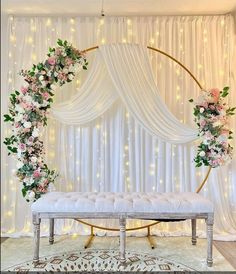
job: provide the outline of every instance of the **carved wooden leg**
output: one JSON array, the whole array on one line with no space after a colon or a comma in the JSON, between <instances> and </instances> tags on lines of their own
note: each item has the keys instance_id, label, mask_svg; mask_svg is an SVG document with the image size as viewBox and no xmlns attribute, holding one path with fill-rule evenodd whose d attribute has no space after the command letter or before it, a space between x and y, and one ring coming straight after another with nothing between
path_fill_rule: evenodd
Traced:
<instances>
[{"instance_id":1,"label":"carved wooden leg","mask_svg":"<svg viewBox=\"0 0 236 274\"><path fill-rule=\"evenodd\" d=\"M124 264L126 260L125 257L125 252L126 236L126 219L124 218L120 218L120 261L123 265Z\"/></svg>"},{"instance_id":2,"label":"carved wooden leg","mask_svg":"<svg viewBox=\"0 0 236 274\"><path fill-rule=\"evenodd\" d=\"M38 263L39 259L39 252L40 236L40 224L41 220L37 215L33 215L33 219L34 239L34 252L33 263L36 264Z\"/></svg>"},{"instance_id":3,"label":"carved wooden leg","mask_svg":"<svg viewBox=\"0 0 236 274\"><path fill-rule=\"evenodd\" d=\"M192 245L196 245L197 241L196 232L196 219L191 219L192 233Z\"/></svg>"},{"instance_id":4,"label":"carved wooden leg","mask_svg":"<svg viewBox=\"0 0 236 274\"><path fill-rule=\"evenodd\" d=\"M208 214L208 218L206 219L207 231L207 266L211 267L213 264L212 252L213 248L213 227L214 219L213 214Z\"/></svg>"},{"instance_id":5,"label":"carved wooden leg","mask_svg":"<svg viewBox=\"0 0 236 274\"><path fill-rule=\"evenodd\" d=\"M51 246L54 242L54 220L55 219L51 218L49 219L50 225L49 231L50 229L49 236L49 243Z\"/></svg>"}]
</instances>

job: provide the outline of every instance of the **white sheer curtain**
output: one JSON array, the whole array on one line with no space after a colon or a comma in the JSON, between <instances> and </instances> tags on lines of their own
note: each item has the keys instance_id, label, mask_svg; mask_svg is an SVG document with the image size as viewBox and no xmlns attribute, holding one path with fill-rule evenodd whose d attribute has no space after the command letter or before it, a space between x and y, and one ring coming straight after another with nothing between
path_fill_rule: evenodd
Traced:
<instances>
[{"instance_id":1,"label":"white sheer curtain","mask_svg":"<svg viewBox=\"0 0 236 274\"><path fill-rule=\"evenodd\" d=\"M136 43L144 46L149 45L159 48L173 55L187 66L205 87L222 87L229 84L232 91L229 99L230 105L236 105L234 55L234 31L233 18L229 15L224 16L163 17L108 17L104 18L90 17L78 17L74 18L60 17L9 17L7 49L8 62L4 65L9 77L2 79L5 88L2 92L3 112L7 111L8 94L12 89L19 88L22 81L17 72L22 68L29 68L32 64L44 59L48 47L54 45L57 38L67 39L80 49L85 49L91 46L112 43ZM127 110L119 98L107 111L97 110L95 114L101 113L101 117L82 126L70 126L51 120L44 134L47 161L50 167L58 169L61 175L56 184L56 189L66 191L194 191L205 175L206 168L196 169L192 160L194 156L194 146L186 145L171 145L155 138L145 131ZM154 77L162 98L174 115L185 124L193 126L192 107L187 101L191 98L196 98L200 91L189 75L167 58L149 50ZM209 198L215 203L216 217L214 229L215 238L232 240L236 238L236 161L234 156L233 162L228 166L213 170L207 183L201 194ZM14 178L15 162L13 158L8 158L6 148L2 147L2 234L10 236L31 235L31 217L29 205L25 203L20 192L21 184ZM190 227L188 222L161 224L152 229L153 234L166 235L190 234ZM80 91L76 90L89 75L89 71L81 73L72 84L67 85L57 92L55 103L64 102ZM90 229L72 221L57 221L56 233L87 233ZM113 227L116 222L97 221L97 223ZM198 230L202 235L206 226L199 222ZM129 226L140 225L143 221L130 221ZM44 235L48 230L46 221L41 228ZM9 134L9 129L4 125L3 136ZM232 129L236 132L235 117L232 121ZM89 59L93 59L93 53L89 53Z\"/></svg>"}]
</instances>

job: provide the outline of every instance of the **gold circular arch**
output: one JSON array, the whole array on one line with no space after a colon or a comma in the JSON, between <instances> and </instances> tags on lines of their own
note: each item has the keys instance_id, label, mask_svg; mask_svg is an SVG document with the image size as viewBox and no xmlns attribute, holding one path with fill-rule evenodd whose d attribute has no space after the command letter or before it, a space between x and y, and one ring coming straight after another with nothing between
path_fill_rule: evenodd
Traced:
<instances>
[{"instance_id":1,"label":"gold circular arch","mask_svg":"<svg viewBox=\"0 0 236 274\"><path fill-rule=\"evenodd\" d=\"M178 60L169 54L162 50L149 46L146 47L151 50L159 53L167 57L176 63L184 69L191 77L196 83L201 90L203 90L203 88L199 81L197 79L189 69ZM93 237L93 228L101 229L102 230L115 231L119 231L119 229L117 228L109 228L92 224L79 219L75 219L78 221L83 224L87 225L91 227L91 237ZM129 231L142 229L147 228L148 228L148 236L150 236L150 227L155 225L161 222L162 221L156 221L150 224L137 227L129 228L125 230ZM203 180L199 185L195 192L199 193L204 186L207 181L208 178L211 170L210 166ZM95 50L99 48L99 46L96 46L88 48L80 52L85 53ZM91 239L89 239L88 244L87 246L85 244L85 248L87 247L91 241Z\"/></svg>"}]
</instances>

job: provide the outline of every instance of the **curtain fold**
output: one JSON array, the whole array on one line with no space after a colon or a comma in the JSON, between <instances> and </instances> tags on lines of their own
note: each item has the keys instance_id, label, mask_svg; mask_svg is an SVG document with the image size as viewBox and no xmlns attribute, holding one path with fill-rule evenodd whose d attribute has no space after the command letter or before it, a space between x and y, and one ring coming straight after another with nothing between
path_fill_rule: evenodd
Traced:
<instances>
[{"instance_id":1,"label":"curtain fold","mask_svg":"<svg viewBox=\"0 0 236 274\"><path fill-rule=\"evenodd\" d=\"M100 49L107 67L107 70L123 102L134 118L152 135L160 138L164 141L172 143L185 143L193 140L197 138L197 131L188 127L181 123L172 114L166 106L160 96L154 80L146 47L128 44L114 44L112 45L103 45Z\"/></svg>"},{"instance_id":2,"label":"curtain fold","mask_svg":"<svg viewBox=\"0 0 236 274\"><path fill-rule=\"evenodd\" d=\"M81 125L86 124L92 121L100 116L113 104L117 97L114 86L111 80L108 76L106 68L99 54L96 54L93 64L90 68L88 75L83 85L71 99L65 102L52 106L52 117L56 118L61 122L71 125Z\"/></svg>"}]
</instances>

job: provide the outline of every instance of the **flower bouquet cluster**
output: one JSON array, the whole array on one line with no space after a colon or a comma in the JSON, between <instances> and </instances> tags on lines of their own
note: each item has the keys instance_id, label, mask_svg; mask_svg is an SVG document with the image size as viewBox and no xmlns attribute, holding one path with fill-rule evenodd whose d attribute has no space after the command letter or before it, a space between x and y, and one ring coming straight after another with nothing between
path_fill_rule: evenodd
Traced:
<instances>
[{"instance_id":1,"label":"flower bouquet cluster","mask_svg":"<svg viewBox=\"0 0 236 274\"><path fill-rule=\"evenodd\" d=\"M234 115L235 107L231 108L224 102L224 98L229 94L229 87L223 87L225 88L221 91L215 88L208 91L204 91L199 97L195 103L194 112L195 119L194 119L197 124L199 131L198 135L202 141L198 147L198 151L196 156L194 160L197 167L200 167L202 164L206 166L210 166L214 168L226 164L232 157L232 151L233 149L229 142L232 138L232 132L229 128L229 116ZM188 101L193 102L193 98Z\"/></svg>"},{"instance_id":2,"label":"flower bouquet cluster","mask_svg":"<svg viewBox=\"0 0 236 274\"><path fill-rule=\"evenodd\" d=\"M7 146L9 153L17 155L17 176L23 183L22 193L27 201L34 201L48 191L49 184L54 182L57 174L54 170L50 170L43 160L44 152L43 142L39 139L42 127L47 125L47 114L53 100L53 96L57 86L61 86L67 82L71 82L75 76L75 73L82 69L87 69L88 64L83 53L73 47L68 42L58 39L57 43L59 47L49 49L48 57L45 62L34 65L31 70L22 70L20 73L26 81L26 85L21 87L19 91L14 91L10 96L9 114L4 115L5 121L11 123L12 127L12 136L5 138L4 142Z\"/></svg>"}]
</instances>

